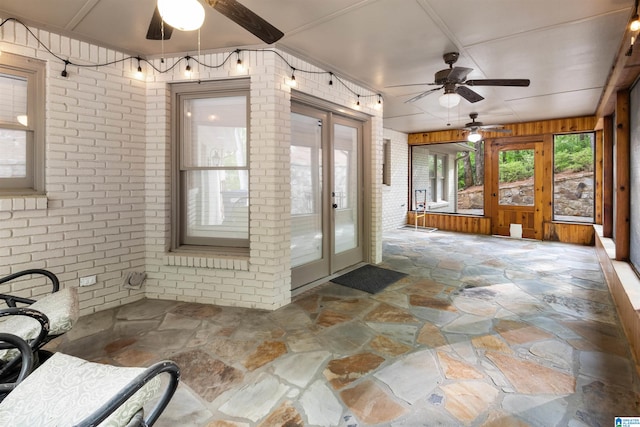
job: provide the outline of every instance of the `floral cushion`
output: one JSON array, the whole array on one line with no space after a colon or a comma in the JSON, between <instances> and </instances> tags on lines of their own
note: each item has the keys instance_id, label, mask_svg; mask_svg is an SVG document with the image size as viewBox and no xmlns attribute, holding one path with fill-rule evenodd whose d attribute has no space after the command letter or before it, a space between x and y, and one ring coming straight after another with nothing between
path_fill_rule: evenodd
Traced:
<instances>
[{"instance_id":1,"label":"floral cushion","mask_svg":"<svg viewBox=\"0 0 640 427\"><path fill-rule=\"evenodd\" d=\"M45 296L28 307L40 311L48 317L50 325L49 335L59 335L70 330L77 320L79 316L79 305L77 292L76 288L66 288ZM35 319L25 316L14 315L0 318L0 332L12 333L26 340L32 339L36 337L40 331L40 325ZM0 351L0 360L8 360L16 356L17 352L13 350L7 351Z\"/></svg>"},{"instance_id":2,"label":"floral cushion","mask_svg":"<svg viewBox=\"0 0 640 427\"><path fill-rule=\"evenodd\" d=\"M65 427L74 425L93 413L115 395L127 384L146 369L142 368L118 367L90 362L71 356L60 353L56 353L22 382L0 404L0 426ZM155 397L159 390L161 382L160 377L156 376L146 384L112 415L98 426L105 427L126 426L131 417L142 408L145 403Z\"/></svg>"}]
</instances>

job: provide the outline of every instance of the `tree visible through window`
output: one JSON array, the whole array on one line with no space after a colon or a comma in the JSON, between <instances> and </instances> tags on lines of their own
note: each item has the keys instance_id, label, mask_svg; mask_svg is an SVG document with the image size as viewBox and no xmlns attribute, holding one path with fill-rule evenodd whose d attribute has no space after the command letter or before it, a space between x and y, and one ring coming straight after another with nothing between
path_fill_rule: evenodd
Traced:
<instances>
[{"instance_id":1,"label":"tree visible through window","mask_svg":"<svg viewBox=\"0 0 640 427\"><path fill-rule=\"evenodd\" d=\"M594 132L554 135L554 220L559 221L582 222L594 222L594 159L595 136Z\"/></svg>"}]
</instances>

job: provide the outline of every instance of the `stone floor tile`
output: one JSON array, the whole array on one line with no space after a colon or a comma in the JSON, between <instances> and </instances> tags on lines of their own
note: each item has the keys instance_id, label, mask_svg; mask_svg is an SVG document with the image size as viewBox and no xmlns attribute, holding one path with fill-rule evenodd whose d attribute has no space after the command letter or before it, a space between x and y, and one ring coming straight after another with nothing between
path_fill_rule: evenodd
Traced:
<instances>
[{"instance_id":1,"label":"stone floor tile","mask_svg":"<svg viewBox=\"0 0 640 427\"><path fill-rule=\"evenodd\" d=\"M558 340L550 340L548 341L543 341L532 344L529 350L535 356L548 362L551 367L555 367L570 372L573 365L573 348L569 345Z\"/></svg>"},{"instance_id":2,"label":"stone floor tile","mask_svg":"<svg viewBox=\"0 0 640 427\"><path fill-rule=\"evenodd\" d=\"M219 395L242 382L244 375L241 371L226 364L212 357L208 354L200 350L192 350L174 355L171 359L180 367L181 373L181 380L202 397L208 401L212 401Z\"/></svg>"},{"instance_id":3,"label":"stone floor tile","mask_svg":"<svg viewBox=\"0 0 640 427\"><path fill-rule=\"evenodd\" d=\"M243 363L243 364L247 370L252 371L270 362L287 353L286 345L280 341L265 341L257 347L255 351L248 356Z\"/></svg>"},{"instance_id":4,"label":"stone floor tile","mask_svg":"<svg viewBox=\"0 0 640 427\"><path fill-rule=\"evenodd\" d=\"M382 357L371 353L361 353L339 359L334 359L330 361L324 371L324 375L335 390L341 389L377 368L386 360Z\"/></svg>"},{"instance_id":5,"label":"stone floor tile","mask_svg":"<svg viewBox=\"0 0 640 427\"><path fill-rule=\"evenodd\" d=\"M481 336L472 338L472 343L476 348L488 351L494 351L501 352L507 354L512 354L513 350L506 344L504 340L494 335L485 335Z\"/></svg>"},{"instance_id":6,"label":"stone floor tile","mask_svg":"<svg viewBox=\"0 0 640 427\"><path fill-rule=\"evenodd\" d=\"M449 345L443 334L441 333L439 328L435 325L427 322L423 326L419 332L416 341L417 343L428 346L430 348L436 348L443 347Z\"/></svg>"},{"instance_id":7,"label":"stone floor tile","mask_svg":"<svg viewBox=\"0 0 640 427\"><path fill-rule=\"evenodd\" d=\"M313 352L289 354L280 358L273 362L272 366L275 375L289 383L301 388L305 388L311 381L322 365L331 357L331 353L324 351L317 351Z\"/></svg>"},{"instance_id":8,"label":"stone floor tile","mask_svg":"<svg viewBox=\"0 0 640 427\"><path fill-rule=\"evenodd\" d=\"M418 323L418 320L407 311L403 309L382 303L370 312L363 320L370 322L391 323Z\"/></svg>"},{"instance_id":9,"label":"stone floor tile","mask_svg":"<svg viewBox=\"0 0 640 427\"><path fill-rule=\"evenodd\" d=\"M336 312L331 310L326 309L321 311L316 320L316 325L323 327L329 327L352 320L352 316Z\"/></svg>"},{"instance_id":10,"label":"stone floor tile","mask_svg":"<svg viewBox=\"0 0 640 427\"><path fill-rule=\"evenodd\" d=\"M514 357L500 353L487 353L487 357L497 366L508 379L516 390L520 393L529 394L558 394L556 395L570 394L575 391L576 381L574 377L565 373L545 367L534 362L521 360Z\"/></svg>"},{"instance_id":11,"label":"stone floor tile","mask_svg":"<svg viewBox=\"0 0 640 427\"><path fill-rule=\"evenodd\" d=\"M389 323L376 323L368 322L367 325L372 329L381 334L394 337L396 340L409 345L413 345L415 340L416 334L418 330L418 326L411 324Z\"/></svg>"},{"instance_id":12,"label":"stone floor tile","mask_svg":"<svg viewBox=\"0 0 640 427\"><path fill-rule=\"evenodd\" d=\"M409 345L405 344L383 335L379 335L374 338L369 344L371 348L375 351L384 355L391 356L398 356L405 353L409 352L413 347Z\"/></svg>"},{"instance_id":13,"label":"stone floor tile","mask_svg":"<svg viewBox=\"0 0 640 427\"><path fill-rule=\"evenodd\" d=\"M524 322L502 319L495 324L495 329L505 340L511 344L522 344L535 341L551 339L554 336L536 327Z\"/></svg>"},{"instance_id":14,"label":"stone floor tile","mask_svg":"<svg viewBox=\"0 0 640 427\"><path fill-rule=\"evenodd\" d=\"M265 419L257 427L272 427L276 426L297 427L305 427L301 416L289 401L284 402Z\"/></svg>"},{"instance_id":15,"label":"stone floor tile","mask_svg":"<svg viewBox=\"0 0 640 427\"><path fill-rule=\"evenodd\" d=\"M294 298L293 303L274 311L157 300L141 301L82 317L70 332L48 344L47 348L98 362L120 365L146 365L165 358L177 361L183 375L179 390L161 419L161 426L226 427L257 427L261 424L360 427L368 425L402 427L468 425L474 427L504 426L585 427L610 424L613 414L640 414L640 381L593 248L555 243L435 231L430 233L408 229L384 233L382 266L409 274L375 296L328 282ZM345 359L367 353L386 360L355 372L358 378L340 390L334 390L323 374L331 359ZM264 342L281 343L269 349L260 347ZM346 316L343 322L335 322L336 315Z\"/></svg>"},{"instance_id":16,"label":"stone floor tile","mask_svg":"<svg viewBox=\"0 0 640 427\"><path fill-rule=\"evenodd\" d=\"M463 334L468 335L480 335L487 334L493 327L492 319L468 314L465 314L454 320L442 328L442 331L449 333Z\"/></svg>"},{"instance_id":17,"label":"stone floor tile","mask_svg":"<svg viewBox=\"0 0 640 427\"><path fill-rule=\"evenodd\" d=\"M343 390L340 394L341 398L347 406L356 416L363 423L375 425L375 424L388 423L407 413L408 409L401 405L386 394L385 391L371 380L367 380L359 384L352 388Z\"/></svg>"},{"instance_id":18,"label":"stone floor tile","mask_svg":"<svg viewBox=\"0 0 640 427\"><path fill-rule=\"evenodd\" d=\"M299 400L308 421L310 425L325 426L333 426L338 425L344 409L332 392L322 380L317 380L303 393Z\"/></svg>"},{"instance_id":19,"label":"stone floor tile","mask_svg":"<svg viewBox=\"0 0 640 427\"><path fill-rule=\"evenodd\" d=\"M273 410L277 403L288 392L288 387L280 383L275 377L268 375L262 375L253 382L244 386L231 395L219 408L221 412L229 416L248 419L255 422L265 417Z\"/></svg>"},{"instance_id":20,"label":"stone floor tile","mask_svg":"<svg viewBox=\"0 0 640 427\"><path fill-rule=\"evenodd\" d=\"M204 406L199 398L191 392L188 388L181 384L178 388L172 399L158 421L153 425L156 427L195 426L204 426L213 414ZM150 409L145 409L145 413L148 413Z\"/></svg>"},{"instance_id":21,"label":"stone floor tile","mask_svg":"<svg viewBox=\"0 0 640 427\"><path fill-rule=\"evenodd\" d=\"M561 423L567 411L568 403L563 397L555 396L510 394L503 399L502 407L506 412L517 415L530 425L534 426L557 427L564 427Z\"/></svg>"},{"instance_id":22,"label":"stone floor tile","mask_svg":"<svg viewBox=\"0 0 640 427\"><path fill-rule=\"evenodd\" d=\"M503 411L494 411L489 413L486 420L479 427L531 427L531 425Z\"/></svg>"},{"instance_id":23,"label":"stone floor tile","mask_svg":"<svg viewBox=\"0 0 640 427\"><path fill-rule=\"evenodd\" d=\"M175 315L193 318L203 320L212 319L224 310L220 307L208 304L203 304L191 303L189 304L182 304L170 310L172 311L169 312Z\"/></svg>"},{"instance_id":24,"label":"stone floor tile","mask_svg":"<svg viewBox=\"0 0 640 427\"><path fill-rule=\"evenodd\" d=\"M600 380L606 384L615 384L624 387L631 388L634 372L634 366L629 359L624 358L607 353L599 352L581 351L579 358L579 373L588 377Z\"/></svg>"},{"instance_id":25,"label":"stone floor tile","mask_svg":"<svg viewBox=\"0 0 640 427\"><path fill-rule=\"evenodd\" d=\"M452 384L448 384L441 387L445 395L445 407L456 419L465 424L469 424L477 418L493 404L499 393L497 389L484 382L478 381L459 381Z\"/></svg>"},{"instance_id":26,"label":"stone floor tile","mask_svg":"<svg viewBox=\"0 0 640 427\"><path fill-rule=\"evenodd\" d=\"M427 396L442 380L441 374L432 350L423 350L418 352L410 354L385 367L374 374L375 377L387 385L393 392L395 396L411 404Z\"/></svg>"},{"instance_id":27,"label":"stone floor tile","mask_svg":"<svg viewBox=\"0 0 640 427\"><path fill-rule=\"evenodd\" d=\"M121 320L148 320L160 317L161 316L175 308L179 303L174 301L158 300L156 304L151 305L147 304L145 300L140 300L140 301L125 305L119 308L116 313L116 319Z\"/></svg>"},{"instance_id":28,"label":"stone floor tile","mask_svg":"<svg viewBox=\"0 0 640 427\"><path fill-rule=\"evenodd\" d=\"M479 379L484 378L484 375L477 369L465 362L459 360L441 351L437 351L437 355L444 374L447 379Z\"/></svg>"}]
</instances>

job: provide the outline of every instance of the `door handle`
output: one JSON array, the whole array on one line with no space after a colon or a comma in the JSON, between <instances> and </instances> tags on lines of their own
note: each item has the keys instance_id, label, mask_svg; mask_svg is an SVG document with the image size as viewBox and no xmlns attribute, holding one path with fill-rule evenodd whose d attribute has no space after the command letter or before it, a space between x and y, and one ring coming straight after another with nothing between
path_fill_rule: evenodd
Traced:
<instances>
[{"instance_id":1,"label":"door handle","mask_svg":"<svg viewBox=\"0 0 640 427\"><path fill-rule=\"evenodd\" d=\"M335 209L339 208L337 207L339 206L335 203L331 206Z\"/></svg>"}]
</instances>

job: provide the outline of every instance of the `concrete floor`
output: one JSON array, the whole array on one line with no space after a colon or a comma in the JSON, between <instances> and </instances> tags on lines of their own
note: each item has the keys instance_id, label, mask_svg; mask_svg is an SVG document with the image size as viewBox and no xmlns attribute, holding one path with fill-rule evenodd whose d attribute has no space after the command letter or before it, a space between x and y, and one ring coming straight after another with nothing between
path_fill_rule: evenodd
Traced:
<instances>
[{"instance_id":1,"label":"concrete floor","mask_svg":"<svg viewBox=\"0 0 640 427\"><path fill-rule=\"evenodd\" d=\"M385 233L383 267L409 274L374 296L329 282L295 299L293 303L274 312L166 301L143 301L81 318L77 325L57 345L57 350L88 359L126 366L145 366L162 359L173 359L182 369L181 386L156 426L424 426L613 426L615 416L640 416L640 381L593 248L554 243L407 229Z\"/></svg>"}]
</instances>

